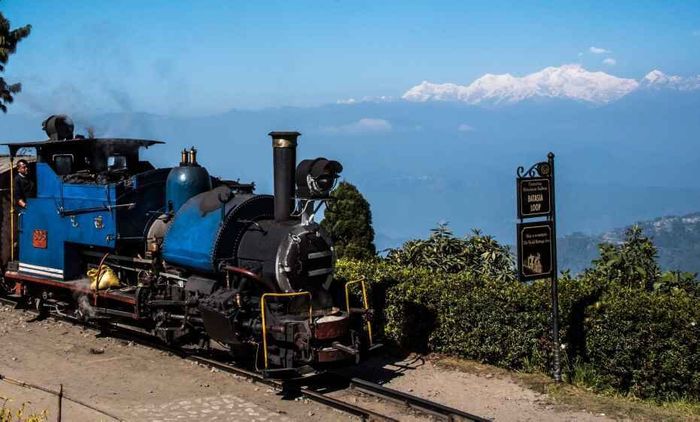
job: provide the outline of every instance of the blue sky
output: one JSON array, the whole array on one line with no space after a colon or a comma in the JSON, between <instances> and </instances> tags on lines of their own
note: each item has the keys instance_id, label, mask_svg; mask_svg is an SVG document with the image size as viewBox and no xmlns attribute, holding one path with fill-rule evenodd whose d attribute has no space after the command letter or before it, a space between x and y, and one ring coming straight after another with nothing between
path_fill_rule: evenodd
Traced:
<instances>
[{"instance_id":1,"label":"blue sky","mask_svg":"<svg viewBox=\"0 0 700 422\"><path fill-rule=\"evenodd\" d=\"M241 2L219 1L138 1L2 0L0 8L15 26L27 23L34 25L32 35L20 44L7 69L8 78L23 81L25 89L10 112L32 111L45 114L59 108L101 111L150 111L163 114L202 115L237 108L256 108L287 105L308 106L367 96L398 96L420 81L467 83L485 73L527 74L545 67L577 62L592 70L602 70L618 76L639 78L656 67L670 74L688 75L700 73L700 2L623 1L607 2L481 2L277 1ZM591 46L610 51L592 54ZM615 59L615 65L603 64L604 59Z\"/></svg>"}]
</instances>

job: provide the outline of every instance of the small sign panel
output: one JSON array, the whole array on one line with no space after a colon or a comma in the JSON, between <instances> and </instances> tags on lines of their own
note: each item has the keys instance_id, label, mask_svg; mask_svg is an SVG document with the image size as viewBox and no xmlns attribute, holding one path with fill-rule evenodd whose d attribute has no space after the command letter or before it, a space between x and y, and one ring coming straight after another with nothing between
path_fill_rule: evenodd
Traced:
<instances>
[{"instance_id":1,"label":"small sign panel","mask_svg":"<svg viewBox=\"0 0 700 422\"><path fill-rule=\"evenodd\" d=\"M518 273L521 281L525 281L544 278L547 278L553 275L553 224L550 220L543 222L535 222L518 224L517 229L518 265Z\"/></svg>"},{"instance_id":2,"label":"small sign panel","mask_svg":"<svg viewBox=\"0 0 700 422\"><path fill-rule=\"evenodd\" d=\"M524 218L549 215L551 211L551 186L549 178L539 177L541 178L517 178L517 185L518 209L518 218L522 219Z\"/></svg>"},{"instance_id":3,"label":"small sign panel","mask_svg":"<svg viewBox=\"0 0 700 422\"><path fill-rule=\"evenodd\" d=\"M35 248L46 249L47 247L47 231L45 230L35 230L33 231L32 242L32 246Z\"/></svg>"}]
</instances>

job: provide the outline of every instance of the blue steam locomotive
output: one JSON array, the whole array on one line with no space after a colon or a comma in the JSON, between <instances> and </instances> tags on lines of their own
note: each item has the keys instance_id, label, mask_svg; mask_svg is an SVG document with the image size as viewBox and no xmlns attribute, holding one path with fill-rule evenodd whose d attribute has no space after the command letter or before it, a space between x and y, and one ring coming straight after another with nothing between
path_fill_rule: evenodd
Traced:
<instances>
[{"instance_id":1,"label":"blue steam locomotive","mask_svg":"<svg viewBox=\"0 0 700 422\"><path fill-rule=\"evenodd\" d=\"M40 310L65 314L101 324L124 323L147 331L170 344L209 347L214 341L236 355L252 352L257 366L269 376L303 375L340 362L357 362L362 354L372 348L371 317L364 281L342 284L333 277L335 259L331 241L313 218L320 205L327 200L343 167L338 162L321 158L296 162L297 132L271 132L273 151L274 195L254 194L254 185L213 177L197 161L196 149L182 150L179 166L159 169L139 158L139 151L162 142L136 139L99 139L74 136L70 118L58 115L43 122L49 140L6 144L9 149L0 179L3 186L1 249L4 291L21 302L35 306ZM32 148L36 153L27 160L36 179L36 197L26 198L26 207L18 207L11 165ZM351 295L352 283L360 295Z\"/></svg>"}]
</instances>

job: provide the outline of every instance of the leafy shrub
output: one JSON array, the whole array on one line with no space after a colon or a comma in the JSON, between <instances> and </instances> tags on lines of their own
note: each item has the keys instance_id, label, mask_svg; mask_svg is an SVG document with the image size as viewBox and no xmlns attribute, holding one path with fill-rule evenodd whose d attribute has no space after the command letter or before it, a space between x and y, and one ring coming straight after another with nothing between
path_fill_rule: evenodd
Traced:
<instances>
[{"instance_id":1,"label":"leafy shrub","mask_svg":"<svg viewBox=\"0 0 700 422\"><path fill-rule=\"evenodd\" d=\"M596 387L603 389L611 387L619 392L630 393L639 397L654 397L666 400L676 399L686 396L700 399L700 349L697 342L700 337L700 303L685 291L676 290L669 293L641 291L637 289L619 288L607 291L591 310L585 329L587 334L586 345L588 352L587 360L597 376Z\"/></svg>"},{"instance_id":2,"label":"leafy shrub","mask_svg":"<svg viewBox=\"0 0 700 422\"><path fill-rule=\"evenodd\" d=\"M600 252L600 258L593 261L594 266L590 272L598 279L619 285L651 290L661 276L660 269L657 262L658 251L649 238L643 235L641 228L636 225L626 230L625 237L625 242L619 245L608 243L603 243L599 246Z\"/></svg>"},{"instance_id":3,"label":"leafy shrub","mask_svg":"<svg viewBox=\"0 0 700 422\"><path fill-rule=\"evenodd\" d=\"M472 235L464 238L456 238L445 224L441 224L431 231L431 236L426 240L412 240L407 242L400 248L391 250L387 257L388 261L398 265L413 268L425 268L446 273L459 273L465 271L470 271L482 277L506 281L515 281L514 264L513 258L508 248L499 244L496 240L489 236L482 235L480 231L473 230Z\"/></svg>"},{"instance_id":4,"label":"leafy shrub","mask_svg":"<svg viewBox=\"0 0 700 422\"><path fill-rule=\"evenodd\" d=\"M363 276L372 281L370 288L374 297L379 289L386 292L383 299L385 307L379 310L385 336L402 347L410 350L443 352L512 368L523 368L533 364L533 356L545 356L549 348L548 331L548 295L546 282L527 285L516 282L484 281L472 273L446 274L423 268L406 269L395 264L379 261L372 262L340 261L338 267L340 277L349 280Z\"/></svg>"},{"instance_id":5,"label":"leafy shrub","mask_svg":"<svg viewBox=\"0 0 700 422\"><path fill-rule=\"evenodd\" d=\"M412 241L391 252L386 260L358 261L339 261L339 277L349 280L365 277L369 281L377 317L375 327L383 329L386 338L409 350L441 352L513 369L549 371L552 361L549 279L526 284L517 282L508 250L490 238L477 233L465 239L457 239L444 227L436 229L429 239ZM683 397L700 401L700 288L694 274L661 274L655 261L656 251L651 241L633 228L627 234L627 241L620 245L600 245L603 252L591 268L575 279L565 272L559 279L560 331L563 367L569 378L600 389L665 400Z\"/></svg>"}]
</instances>

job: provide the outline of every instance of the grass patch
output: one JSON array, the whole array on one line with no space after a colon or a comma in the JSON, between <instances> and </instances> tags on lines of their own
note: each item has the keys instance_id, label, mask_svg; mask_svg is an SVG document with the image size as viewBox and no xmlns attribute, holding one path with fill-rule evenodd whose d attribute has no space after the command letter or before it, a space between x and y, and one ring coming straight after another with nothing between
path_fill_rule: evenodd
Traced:
<instances>
[{"instance_id":1,"label":"grass patch","mask_svg":"<svg viewBox=\"0 0 700 422\"><path fill-rule=\"evenodd\" d=\"M14 408L9 406L10 398L0 397L0 422L46 422L48 419L48 412L47 410L37 413L32 411L28 408L29 402L22 403L19 408Z\"/></svg>"},{"instance_id":2,"label":"grass patch","mask_svg":"<svg viewBox=\"0 0 700 422\"><path fill-rule=\"evenodd\" d=\"M435 365L445 368L461 371L479 376L491 376L510 379L522 386L537 392L547 395L551 402L562 410L582 410L595 414L602 414L615 419L627 419L647 421L682 421L695 420L700 421L700 403L682 399L666 402L639 399L609 392L597 392L585 386L590 373L584 369L573 374L573 379L571 383L567 382L557 383L548 375L540 373L515 372L473 361L450 357L434 356L432 360Z\"/></svg>"}]
</instances>

